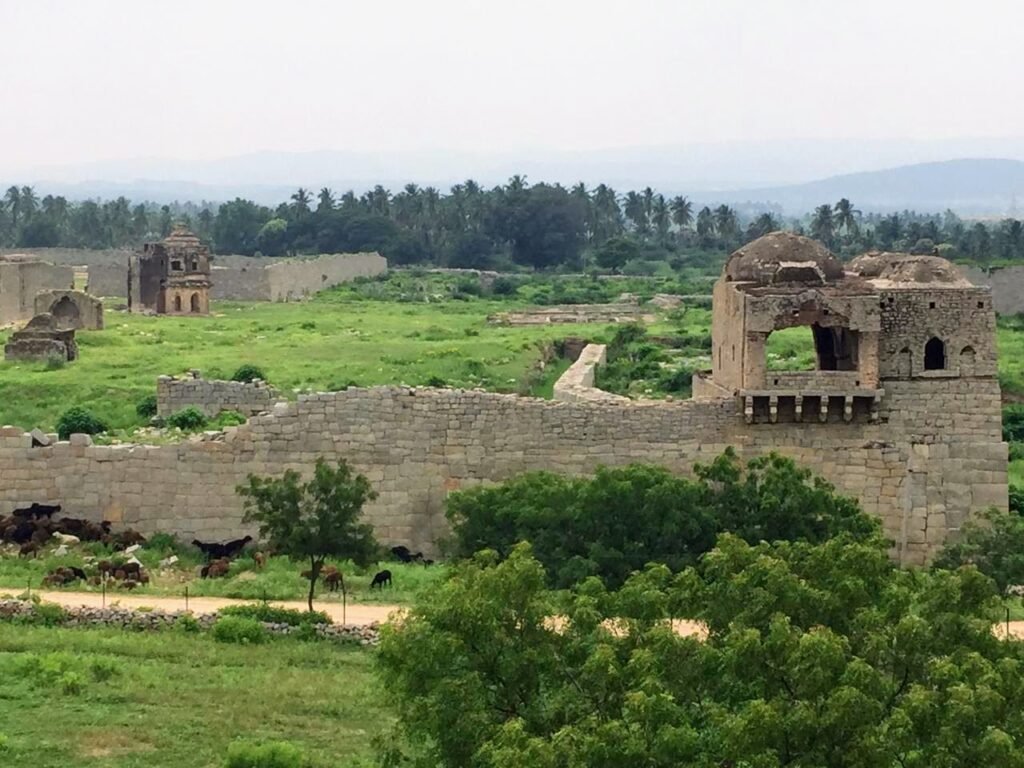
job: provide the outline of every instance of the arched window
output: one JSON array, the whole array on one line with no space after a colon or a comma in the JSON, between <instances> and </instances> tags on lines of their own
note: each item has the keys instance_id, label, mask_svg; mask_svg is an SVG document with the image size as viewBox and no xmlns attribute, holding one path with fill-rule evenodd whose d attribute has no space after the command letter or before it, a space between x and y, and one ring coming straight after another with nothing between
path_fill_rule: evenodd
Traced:
<instances>
[{"instance_id":1,"label":"arched window","mask_svg":"<svg viewBox=\"0 0 1024 768\"><path fill-rule=\"evenodd\" d=\"M191 312L196 313L200 312L200 301L198 293L193 293L190 300L191 308Z\"/></svg>"},{"instance_id":2,"label":"arched window","mask_svg":"<svg viewBox=\"0 0 1024 768\"><path fill-rule=\"evenodd\" d=\"M182 301L180 295L175 295L174 300L174 312L182 312Z\"/></svg>"},{"instance_id":3,"label":"arched window","mask_svg":"<svg viewBox=\"0 0 1024 768\"><path fill-rule=\"evenodd\" d=\"M946 358L944 341L932 336L925 345L924 356L924 370L941 370L946 368Z\"/></svg>"}]
</instances>

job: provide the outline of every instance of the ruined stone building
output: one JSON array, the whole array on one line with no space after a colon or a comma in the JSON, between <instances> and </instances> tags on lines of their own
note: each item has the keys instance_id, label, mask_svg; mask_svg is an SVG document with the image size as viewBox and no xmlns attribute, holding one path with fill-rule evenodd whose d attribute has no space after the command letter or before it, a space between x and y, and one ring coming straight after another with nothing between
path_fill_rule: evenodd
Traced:
<instances>
[{"instance_id":1,"label":"ruined stone building","mask_svg":"<svg viewBox=\"0 0 1024 768\"><path fill-rule=\"evenodd\" d=\"M35 313L35 297L40 291L52 289L72 289L74 285L74 269L69 266L59 266L45 262L37 257L17 254L0 256L0 325L6 325L31 318Z\"/></svg>"},{"instance_id":2,"label":"ruined stone building","mask_svg":"<svg viewBox=\"0 0 1024 768\"><path fill-rule=\"evenodd\" d=\"M131 312L151 311L160 314L209 314L210 276L211 271L209 249L202 245L198 237L184 226L176 226L164 241L143 244L143 251L134 253L129 257L128 292L128 305Z\"/></svg>"},{"instance_id":3,"label":"ruined stone building","mask_svg":"<svg viewBox=\"0 0 1024 768\"><path fill-rule=\"evenodd\" d=\"M72 361L78 358L78 349L73 328L61 325L50 313L43 313L35 316L21 329L12 334L5 345L5 360L28 361L48 361L52 359Z\"/></svg>"}]
</instances>

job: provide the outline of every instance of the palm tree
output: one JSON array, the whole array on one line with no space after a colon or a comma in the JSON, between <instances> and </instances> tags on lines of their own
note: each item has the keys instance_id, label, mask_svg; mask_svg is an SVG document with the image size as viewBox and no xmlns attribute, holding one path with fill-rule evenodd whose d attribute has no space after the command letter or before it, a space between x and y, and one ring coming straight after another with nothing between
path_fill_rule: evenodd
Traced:
<instances>
[{"instance_id":1,"label":"palm tree","mask_svg":"<svg viewBox=\"0 0 1024 768\"><path fill-rule=\"evenodd\" d=\"M296 192L292 194L290 198L292 202L291 208L295 212L297 217L301 217L310 211L309 206L312 198L308 190L300 187Z\"/></svg>"},{"instance_id":2,"label":"palm tree","mask_svg":"<svg viewBox=\"0 0 1024 768\"><path fill-rule=\"evenodd\" d=\"M746 237L749 242L779 229L780 225L777 219L769 212L764 212L751 222L746 231Z\"/></svg>"},{"instance_id":3,"label":"palm tree","mask_svg":"<svg viewBox=\"0 0 1024 768\"><path fill-rule=\"evenodd\" d=\"M669 206L663 195L657 194L654 198L652 206L651 220L661 242L667 241L671 223L671 216Z\"/></svg>"},{"instance_id":4,"label":"palm tree","mask_svg":"<svg viewBox=\"0 0 1024 768\"><path fill-rule=\"evenodd\" d=\"M705 206L698 213L696 220L696 232L703 246L709 245L715 233L715 217L709 207Z\"/></svg>"},{"instance_id":5,"label":"palm tree","mask_svg":"<svg viewBox=\"0 0 1024 768\"><path fill-rule=\"evenodd\" d=\"M827 246L831 247L834 241L835 235L835 223L832 206L824 204L816 208L810 224L811 236L825 244Z\"/></svg>"},{"instance_id":6,"label":"palm tree","mask_svg":"<svg viewBox=\"0 0 1024 768\"><path fill-rule=\"evenodd\" d=\"M835 224L837 228L843 230L848 237L852 236L857 230L858 219L861 214L859 210L855 209L849 199L844 197L837 202L834 207L835 217Z\"/></svg>"},{"instance_id":7,"label":"palm tree","mask_svg":"<svg viewBox=\"0 0 1024 768\"><path fill-rule=\"evenodd\" d=\"M320 190L318 197L317 213L323 213L328 212L334 209L336 205L334 194L330 188L325 187Z\"/></svg>"},{"instance_id":8,"label":"palm tree","mask_svg":"<svg viewBox=\"0 0 1024 768\"><path fill-rule=\"evenodd\" d=\"M672 222L682 230L686 229L693 221L693 203L684 196L676 196L671 202Z\"/></svg>"},{"instance_id":9,"label":"palm tree","mask_svg":"<svg viewBox=\"0 0 1024 768\"><path fill-rule=\"evenodd\" d=\"M599 184L595 189L593 195L593 205L595 221L595 241L602 242L621 233L623 228L622 213L617 194L612 188L604 184Z\"/></svg>"},{"instance_id":10,"label":"palm tree","mask_svg":"<svg viewBox=\"0 0 1024 768\"><path fill-rule=\"evenodd\" d=\"M39 200L35 193L33 188L29 186L23 186L21 189L20 202L20 206L22 218L26 223L30 220L37 210L39 205Z\"/></svg>"},{"instance_id":11,"label":"palm tree","mask_svg":"<svg viewBox=\"0 0 1024 768\"><path fill-rule=\"evenodd\" d=\"M649 220L643 197L635 191L631 191L626 194L624 202L623 209L626 217L633 223L634 227L638 234L643 235L649 231Z\"/></svg>"},{"instance_id":12,"label":"palm tree","mask_svg":"<svg viewBox=\"0 0 1024 768\"><path fill-rule=\"evenodd\" d=\"M736 211L727 205L723 204L717 207L714 212L715 227L720 238L727 244L736 237L738 229L738 223Z\"/></svg>"},{"instance_id":13,"label":"palm tree","mask_svg":"<svg viewBox=\"0 0 1024 768\"><path fill-rule=\"evenodd\" d=\"M12 228L16 228L17 226L21 209L21 190L16 186L10 186L7 191L4 198L11 213L11 218Z\"/></svg>"}]
</instances>

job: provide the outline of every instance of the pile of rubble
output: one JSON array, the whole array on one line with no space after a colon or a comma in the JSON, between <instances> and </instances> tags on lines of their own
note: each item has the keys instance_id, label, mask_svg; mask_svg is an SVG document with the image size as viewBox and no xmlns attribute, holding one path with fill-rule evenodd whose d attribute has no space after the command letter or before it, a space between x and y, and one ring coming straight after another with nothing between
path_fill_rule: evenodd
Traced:
<instances>
[{"instance_id":1,"label":"pile of rubble","mask_svg":"<svg viewBox=\"0 0 1024 768\"><path fill-rule=\"evenodd\" d=\"M220 617L217 613L195 613L188 611L166 611L133 609L115 606L107 607L64 607L60 625L67 627L109 627L139 631L153 631L174 628L184 616L192 617L201 631L209 631ZM376 646L380 639L379 624L375 622L365 625L313 624L317 636L325 639L368 646ZM0 620L19 620L29 621L39 613L38 604L28 600L0 599ZM284 623L262 622L263 626L269 634L285 636L299 632L300 627Z\"/></svg>"}]
</instances>

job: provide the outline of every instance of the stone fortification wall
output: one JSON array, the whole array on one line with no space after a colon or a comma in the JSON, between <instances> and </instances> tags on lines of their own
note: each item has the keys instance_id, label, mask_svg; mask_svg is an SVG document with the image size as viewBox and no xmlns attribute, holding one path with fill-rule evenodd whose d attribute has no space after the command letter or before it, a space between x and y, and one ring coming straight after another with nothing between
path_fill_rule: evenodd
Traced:
<instances>
[{"instance_id":1,"label":"stone fortification wall","mask_svg":"<svg viewBox=\"0 0 1024 768\"><path fill-rule=\"evenodd\" d=\"M110 297L127 298L128 275L127 258L123 263L101 264L89 265L87 275L87 292L97 297Z\"/></svg>"},{"instance_id":2,"label":"stone fortification wall","mask_svg":"<svg viewBox=\"0 0 1024 768\"><path fill-rule=\"evenodd\" d=\"M606 363L607 359L606 346L601 344L588 344L581 352L577 359L555 383L553 389L553 396L556 401L569 402L582 402L629 403L628 398L596 388L595 379L597 367Z\"/></svg>"},{"instance_id":3,"label":"stone fortification wall","mask_svg":"<svg viewBox=\"0 0 1024 768\"><path fill-rule=\"evenodd\" d=\"M266 270L269 290L269 301L287 301L305 298L328 288L363 277L376 276L387 272L387 260L376 253L322 255L312 259L292 259L268 266Z\"/></svg>"},{"instance_id":4,"label":"stone fortification wall","mask_svg":"<svg viewBox=\"0 0 1024 768\"><path fill-rule=\"evenodd\" d=\"M618 404L557 402L472 391L393 388L356 389L301 397L297 403L280 403L242 426L180 444L153 446L93 446L85 435L51 446L33 448L30 436L15 428L0 428L0 514L30 502L61 502L67 514L130 525L143 532L166 531L188 538L225 539L244 533L241 505L234 489L250 473L278 475L289 468L307 473L318 456L347 459L369 478L380 496L365 510L381 541L436 552L435 541L447 532L442 508L447 492L482 482L498 481L530 469L576 474L590 473L598 466L650 461L687 474L695 461L706 461L733 445L743 458L778 450L828 478L843 492L858 497L866 511L880 517L901 561L920 564L973 511L1007 504L1007 449L1001 441L998 383L994 380L950 380L887 381L880 422L745 424L734 398L627 406Z\"/></svg>"},{"instance_id":5,"label":"stone fortification wall","mask_svg":"<svg viewBox=\"0 0 1024 768\"><path fill-rule=\"evenodd\" d=\"M257 264L234 266L225 266L215 262L211 269L211 298L215 300L256 301L268 301L270 292L266 268Z\"/></svg>"},{"instance_id":6,"label":"stone fortification wall","mask_svg":"<svg viewBox=\"0 0 1024 768\"><path fill-rule=\"evenodd\" d=\"M50 248L0 249L0 256L10 253L23 253L35 256L42 260L53 264L69 266L84 266L91 267L95 265L126 264L131 249L88 249L55 247Z\"/></svg>"},{"instance_id":7,"label":"stone fortification wall","mask_svg":"<svg viewBox=\"0 0 1024 768\"><path fill-rule=\"evenodd\" d=\"M962 267L962 270L971 282L979 286L987 286L991 288L993 304L997 313L1001 315L1012 315L1024 312L1024 266L1011 266L1007 267L998 267L987 270L976 267Z\"/></svg>"},{"instance_id":8,"label":"stone fortification wall","mask_svg":"<svg viewBox=\"0 0 1024 768\"><path fill-rule=\"evenodd\" d=\"M162 375L157 382L157 415L163 418L190 406L196 407L210 418L216 417L220 412L230 410L249 416L270 410L278 398L278 392L263 381L244 382L205 380L197 376L181 379Z\"/></svg>"}]
</instances>

